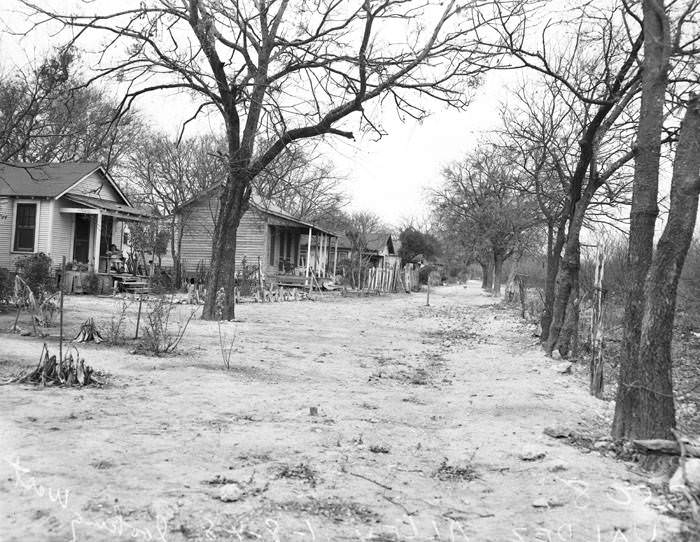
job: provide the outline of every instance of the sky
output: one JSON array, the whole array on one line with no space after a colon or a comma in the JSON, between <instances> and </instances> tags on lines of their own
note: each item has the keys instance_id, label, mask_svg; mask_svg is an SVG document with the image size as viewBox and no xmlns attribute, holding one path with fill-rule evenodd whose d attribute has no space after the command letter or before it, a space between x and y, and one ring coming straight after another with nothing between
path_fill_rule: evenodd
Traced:
<instances>
[{"instance_id":1,"label":"sky","mask_svg":"<svg viewBox=\"0 0 700 542\"><path fill-rule=\"evenodd\" d=\"M497 109L499 100L505 97L504 82L513 78L512 74L492 73L486 77L483 85L475 91L472 103L466 111L446 110L434 103L430 117L421 122L410 119L405 122L399 120L393 108L385 111L377 110L372 121L378 121L387 134L377 141L375 134L357 134L357 140L351 141L337 137L326 137L319 147L325 158L335 165L337 175L343 179L343 189L349 198L348 210L369 210L380 216L386 223L397 226L412 220L424 221L428 212L427 200L429 188L439 184L441 168L460 158L478 139L480 134L497 124ZM177 134L189 108L186 97L172 95L152 96L138 101L138 107L151 124L173 134ZM20 65L31 59L40 57L52 40L46 31L40 30L27 37L15 36L5 33L0 34L0 58L5 66L12 63ZM27 24L15 0L0 0L0 21L12 29L26 28ZM198 124L194 131L221 131L218 115L212 115L209 119ZM74 0L64 0L54 3L66 9L79 4Z\"/></svg>"}]
</instances>

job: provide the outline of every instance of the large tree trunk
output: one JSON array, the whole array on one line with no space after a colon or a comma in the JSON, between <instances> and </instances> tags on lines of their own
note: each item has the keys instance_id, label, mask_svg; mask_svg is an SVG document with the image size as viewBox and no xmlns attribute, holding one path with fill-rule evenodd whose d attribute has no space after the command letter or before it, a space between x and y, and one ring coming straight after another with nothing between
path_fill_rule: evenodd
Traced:
<instances>
[{"instance_id":1,"label":"large tree trunk","mask_svg":"<svg viewBox=\"0 0 700 542\"><path fill-rule=\"evenodd\" d=\"M213 239L212 256L202 317L207 320L233 320L235 316L235 306L234 299L235 275L236 232L242 217L247 209L249 196L249 180L246 172L232 165L230 169L229 178L221 195ZM217 294L222 288L223 294L217 307Z\"/></svg>"},{"instance_id":2,"label":"large tree trunk","mask_svg":"<svg viewBox=\"0 0 700 542\"><path fill-rule=\"evenodd\" d=\"M561 329L556 345L558 351L563 358L576 355L578 347L578 330L580 299L580 287L579 283L580 267L580 244L576 252L577 264L571 269L571 289L565 317L564 324Z\"/></svg>"},{"instance_id":3,"label":"large tree trunk","mask_svg":"<svg viewBox=\"0 0 700 542\"><path fill-rule=\"evenodd\" d=\"M555 226L553 222L548 226L548 237L547 264L544 291L544 306L541 317L540 323L541 333L540 340L543 344L547 342L553 314L553 305L555 296L556 280L560 265L562 251L566 237L565 232L566 218L563 218L556 228L556 238L554 232Z\"/></svg>"},{"instance_id":4,"label":"large tree trunk","mask_svg":"<svg viewBox=\"0 0 700 542\"><path fill-rule=\"evenodd\" d=\"M618 410L621 418L616 420L621 433L614 435L630 439L673 438L671 431L675 426L675 412L673 394L671 348L678 282L693 235L698 211L698 198L700 191L700 99L696 96L690 100L682 126L674 164L669 215L665 229L658 243L657 250L644 284L644 300L638 352L637 374L629 375L632 379L619 383L628 391L622 395L624 402Z\"/></svg>"},{"instance_id":5,"label":"large tree trunk","mask_svg":"<svg viewBox=\"0 0 700 542\"><path fill-rule=\"evenodd\" d=\"M628 276L623 325L623 342L615 416L613 424L613 436L618 439L631 438L634 432L634 423L628 427L638 409L642 391L635 383L643 370L639 365L639 348L642 316L644 309L644 283L652 260L655 225L658 214L658 185L661 136L670 47L669 24L663 0L643 0L644 30L644 56L642 74L642 96L637 137L638 153L635 163L632 204L630 215L630 232L628 250Z\"/></svg>"},{"instance_id":6,"label":"large tree trunk","mask_svg":"<svg viewBox=\"0 0 700 542\"><path fill-rule=\"evenodd\" d=\"M498 252L494 252L493 261L493 290L494 295L499 296L501 295L502 275L504 259L502 255Z\"/></svg>"},{"instance_id":7,"label":"large tree trunk","mask_svg":"<svg viewBox=\"0 0 700 542\"><path fill-rule=\"evenodd\" d=\"M593 184L589 183L576 203L567 234L565 243L564 254L561 259L557 278L556 291L552 311L552 320L547 341L544 345L545 352L550 355L558 344L560 333L565 324L566 316L575 276L578 272L579 264L579 240L586 212L596 188Z\"/></svg>"}]
</instances>

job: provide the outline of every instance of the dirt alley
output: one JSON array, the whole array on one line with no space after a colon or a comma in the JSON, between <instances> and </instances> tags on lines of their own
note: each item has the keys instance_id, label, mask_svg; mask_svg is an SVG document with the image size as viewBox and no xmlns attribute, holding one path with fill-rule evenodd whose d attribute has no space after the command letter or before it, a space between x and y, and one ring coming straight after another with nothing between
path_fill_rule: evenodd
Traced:
<instances>
[{"instance_id":1,"label":"dirt alley","mask_svg":"<svg viewBox=\"0 0 700 542\"><path fill-rule=\"evenodd\" d=\"M110 374L103 389L37 389L22 385L0 386L0 541L203 540L324 540L619 541L661 540L664 521L647 505L648 491L624 465L596 452L585 453L542 434L545 426L585 424L610 412L610 405L588 396L582 379L553 371L554 362L542 354L530 329L473 284L433 289L429 308L421 294L238 306L238 322L222 324L227 334L238 334L230 372L222 368L216 324L193 320L178 356L156 358L128 353L134 347L80 346L87 363ZM42 340L5 334L0 334L0 375L3 379L37 360ZM89 316L107 321L117 302L105 298L71 297L66 299L68 330Z\"/></svg>"}]
</instances>

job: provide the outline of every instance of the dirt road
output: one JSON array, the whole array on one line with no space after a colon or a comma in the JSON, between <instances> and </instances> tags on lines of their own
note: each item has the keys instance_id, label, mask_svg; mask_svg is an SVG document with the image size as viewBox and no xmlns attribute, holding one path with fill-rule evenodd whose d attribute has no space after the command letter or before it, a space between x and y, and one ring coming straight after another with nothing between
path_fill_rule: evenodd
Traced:
<instances>
[{"instance_id":1,"label":"dirt road","mask_svg":"<svg viewBox=\"0 0 700 542\"><path fill-rule=\"evenodd\" d=\"M80 349L90 364L111 374L105 389L38 389L15 385L0 387L0 541L131 540L311 540L632 541L661 540L661 520L646 504L648 492L621 464L596 452L586 453L542 434L545 426L585 424L611 407L589 396L577 375L559 375L537 347L530 329L473 285L436 288L428 308L423 294L242 306L238 310L239 322L223 324L227 334L238 333L231 371L222 370L216 325L194 320L178 356L158 358L129 354L131 347L90 346ZM41 340L1 334L0 369L3 376L38 359ZM105 320L115 308L113 300L73 297L67 300L67 320L73 326L89 315Z\"/></svg>"}]
</instances>

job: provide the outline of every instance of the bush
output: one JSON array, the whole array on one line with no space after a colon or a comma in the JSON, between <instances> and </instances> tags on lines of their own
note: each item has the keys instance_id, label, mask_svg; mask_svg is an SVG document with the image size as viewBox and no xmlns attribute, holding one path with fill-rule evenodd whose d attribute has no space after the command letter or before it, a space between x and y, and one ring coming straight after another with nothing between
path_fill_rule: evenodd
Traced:
<instances>
[{"instance_id":1,"label":"bush","mask_svg":"<svg viewBox=\"0 0 700 542\"><path fill-rule=\"evenodd\" d=\"M0 268L0 304L8 304L13 294L13 286L14 282L13 278L11 274L8 270L4 268Z\"/></svg>"},{"instance_id":2,"label":"bush","mask_svg":"<svg viewBox=\"0 0 700 542\"><path fill-rule=\"evenodd\" d=\"M173 305L172 298L168 301L162 298L149 302L146 317L146 321L144 327L145 335L138 348L139 350L156 355L161 355L171 353L175 351L183 337L190 322L194 315L196 308L191 311L184 321L177 322L178 330L173 332L171 329L171 317L173 309Z\"/></svg>"},{"instance_id":3,"label":"bush","mask_svg":"<svg viewBox=\"0 0 700 542\"><path fill-rule=\"evenodd\" d=\"M22 278L33 292L37 302L41 303L46 297L58 290L55 278L52 272L51 266L52 262L50 257L43 253L37 253L24 257L15 263L17 272Z\"/></svg>"}]
</instances>

